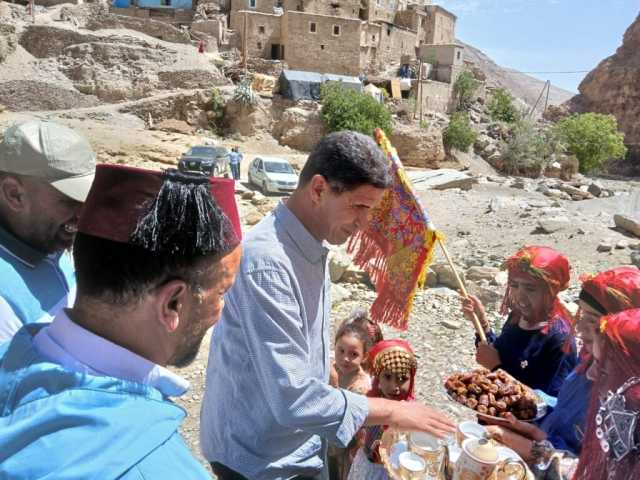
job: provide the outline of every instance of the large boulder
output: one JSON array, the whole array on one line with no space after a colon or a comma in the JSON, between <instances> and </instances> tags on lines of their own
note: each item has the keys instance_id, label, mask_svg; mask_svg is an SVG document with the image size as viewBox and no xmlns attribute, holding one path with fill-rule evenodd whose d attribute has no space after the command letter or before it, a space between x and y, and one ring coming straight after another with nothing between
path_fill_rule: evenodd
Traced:
<instances>
[{"instance_id":1,"label":"large boulder","mask_svg":"<svg viewBox=\"0 0 640 480\"><path fill-rule=\"evenodd\" d=\"M441 130L435 128L425 129L412 125L408 125L396 124L390 138L391 142L396 149L401 160L405 166L409 166L425 168L439 168L441 162L445 161L445 152Z\"/></svg>"},{"instance_id":2,"label":"large boulder","mask_svg":"<svg viewBox=\"0 0 640 480\"><path fill-rule=\"evenodd\" d=\"M268 100L258 97L258 102L254 105L246 105L233 100L228 101L225 106L224 115L224 122L226 129L233 133L238 133L244 136L250 136L254 135L260 131L270 131L273 120Z\"/></svg>"},{"instance_id":3,"label":"large boulder","mask_svg":"<svg viewBox=\"0 0 640 480\"><path fill-rule=\"evenodd\" d=\"M274 125L272 135L282 144L301 151L311 151L314 147L327 132L326 126L318 110L310 110L297 107L292 107L285 109L280 118Z\"/></svg>"}]
</instances>

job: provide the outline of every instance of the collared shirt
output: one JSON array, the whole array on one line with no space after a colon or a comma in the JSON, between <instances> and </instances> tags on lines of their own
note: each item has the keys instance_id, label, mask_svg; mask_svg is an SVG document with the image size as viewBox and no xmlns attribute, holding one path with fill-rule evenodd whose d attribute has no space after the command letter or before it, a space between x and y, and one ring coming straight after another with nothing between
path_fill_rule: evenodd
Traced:
<instances>
[{"instance_id":1,"label":"collared shirt","mask_svg":"<svg viewBox=\"0 0 640 480\"><path fill-rule=\"evenodd\" d=\"M282 202L272 215L268 216L247 235L243 244L243 256L235 284L227 295L225 309L213 333L201 419L201 444L206 458L224 465L252 480L287 479L297 475L312 476L323 472L327 441L345 447L363 424L368 414L367 397L329 386L329 350L330 284L327 269L328 248L312 236L290 210Z\"/></svg>"},{"instance_id":2,"label":"collared shirt","mask_svg":"<svg viewBox=\"0 0 640 480\"><path fill-rule=\"evenodd\" d=\"M91 332L72 321L63 309L57 314L52 323L38 332L34 339L34 346L41 355L54 363L58 364L71 371L98 376L107 376L148 385L157 389L166 397L180 396L188 390L189 386L188 382L170 371L110 341Z\"/></svg>"},{"instance_id":3,"label":"collared shirt","mask_svg":"<svg viewBox=\"0 0 640 480\"><path fill-rule=\"evenodd\" d=\"M229 163L232 164L238 164L242 162L243 156L241 153L233 151L232 150L229 154Z\"/></svg>"},{"instance_id":4,"label":"collared shirt","mask_svg":"<svg viewBox=\"0 0 640 480\"><path fill-rule=\"evenodd\" d=\"M49 322L62 309L72 305L75 298L75 277L70 256L67 251L49 255L37 251L0 226L0 343L7 341L25 324L37 322Z\"/></svg>"}]
</instances>

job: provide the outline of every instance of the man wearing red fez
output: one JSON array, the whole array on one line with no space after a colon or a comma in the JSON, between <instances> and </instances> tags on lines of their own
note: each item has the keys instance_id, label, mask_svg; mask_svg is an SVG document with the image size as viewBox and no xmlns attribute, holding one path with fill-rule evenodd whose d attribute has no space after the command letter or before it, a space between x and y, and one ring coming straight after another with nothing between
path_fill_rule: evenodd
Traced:
<instances>
[{"instance_id":1,"label":"man wearing red fez","mask_svg":"<svg viewBox=\"0 0 640 480\"><path fill-rule=\"evenodd\" d=\"M330 313L330 283L327 264L328 244L339 245L367 225L369 210L378 203L391 180L387 158L371 138L354 132L337 132L324 137L311 153L301 173L298 187L287 201L280 204L273 213L251 230L243 243L243 257L237 282L226 297L226 307L213 335L201 419L201 443L203 452L220 480L247 479L255 480L327 478L325 460L328 442L345 448L363 425L387 425L407 430L424 430L440 437L454 428L446 416L417 402L407 403L355 394L329 385L331 343L329 337Z\"/></svg>"},{"instance_id":2,"label":"man wearing red fez","mask_svg":"<svg viewBox=\"0 0 640 480\"><path fill-rule=\"evenodd\" d=\"M193 457L177 430L186 413L169 399L185 394L190 384L167 369L167 365L184 366L194 360L206 331L217 321L224 305L224 294L232 286L240 260L239 231L235 231L228 217L237 219L232 180L211 182L207 177L186 175L175 171L160 172L110 165L99 165L81 217L73 249L77 278L77 297L73 307L59 312L50 325L34 324L24 326L0 351L0 478L136 479L147 478L205 479L210 475Z\"/></svg>"}]
</instances>

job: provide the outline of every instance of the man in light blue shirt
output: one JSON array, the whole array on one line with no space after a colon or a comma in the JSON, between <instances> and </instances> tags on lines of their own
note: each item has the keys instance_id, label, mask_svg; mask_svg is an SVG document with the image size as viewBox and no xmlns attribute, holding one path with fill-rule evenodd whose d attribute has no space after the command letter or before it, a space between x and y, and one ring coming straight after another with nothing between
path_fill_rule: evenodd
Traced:
<instances>
[{"instance_id":1,"label":"man in light blue shirt","mask_svg":"<svg viewBox=\"0 0 640 480\"><path fill-rule=\"evenodd\" d=\"M8 127L0 145L0 279L0 343L8 340L25 324L50 321L62 309L71 305L75 296L75 279L68 249L75 235L79 213L93 180L95 168L95 154L85 139L65 126L50 122L34 120Z\"/></svg>"},{"instance_id":2,"label":"man in light blue shirt","mask_svg":"<svg viewBox=\"0 0 640 480\"><path fill-rule=\"evenodd\" d=\"M362 396L329 385L329 362L330 284L327 265L328 244L341 244L367 223L369 210L378 202L391 181L387 159L370 137L352 132L340 132L326 136L310 155L300 175L299 187L292 195L248 234L243 244L243 256L237 282L226 297L226 306L212 339L201 418L201 443L204 454L221 480L326 479L325 456L328 442L345 447L363 425L388 425L409 430L423 430L440 435L452 430L452 424L442 415L417 402L409 404Z\"/></svg>"},{"instance_id":3,"label":"man in light blue shirt","mask_svg":"<svg viewBox=\"0 0 640 480\"><path fill-rule=\"evenodd\" d=\"M10 341L0 346L0 479L85 479L118 480L162 479L203 480L211 476L193 456L178 430L187 413L171 399L185 393L190 384L165 368L169 365L184 367L195 358L204 335L218 319L224 304L224 295L234 281L241 254L238 235L214 197L225 191L227 210L235 209L233 185L221 184L213 194L209 178L172 171L161 172L114 165L99 165L79 223L73 249L77 280L77 297L72 309L61 310L50 324L27 324Z\"/></svg>"},{"instance_id":4,"label":"man in light blue shirt","mask_svg":"<svg viewBox=\"0 0 640 480\"><path fill-rule=\"evenodd\" d=\"M231 152L229 154L229 161L230 167L232 171L232 175L234 180L240 180L240 167L243 156L240 152L238 146L232 148Z\"/></svg>"}]
</instances>

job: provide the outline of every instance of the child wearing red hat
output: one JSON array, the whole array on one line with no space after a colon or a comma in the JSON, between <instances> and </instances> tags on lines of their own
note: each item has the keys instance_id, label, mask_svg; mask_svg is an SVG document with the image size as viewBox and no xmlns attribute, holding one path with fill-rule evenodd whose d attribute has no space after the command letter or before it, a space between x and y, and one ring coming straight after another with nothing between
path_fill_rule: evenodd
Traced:
<instances>
[{"instance_id":1,"label":"child wearing red hat","mask_svg":"<svg viewBox=\"0 0 640 480\"><path fill-rule=\"evenodd\" d=\"M508 284L501 310L502 315L509 315L499 337L490 329L484 308L477 297L471 296L462 300L464 314L468 319L475 313L486 331L488 343L478 343L476 359L482 365L491 370L501 368L523 383L534 389L539 389L552 396L556 396L565 378L577 364L576 348L571 336L572 317L558 298L559 293L567 288L570 278L570 266L566 257L552 248L538 246L529 246L521 249L506 262L508 270Z\"/></svg>"},{"instance_id":2,"label":"child wearing red hat","mask_svg":"<svg viewBox=\"0 0 640 480\"><path fill-rule=\"evenodd\" d=\"M408 342L398 339L380 341L371 349L368 355L369 367L373 375L373 385L367 396L403 401L415 401L414 385L417 368L417 361L414 353ZM386 428L385 426L366 427L365 443L357 453L348 476L349 480L388 480L388 475L380 461L378 447L382 434Z\"/></svg>"}]
</instances>

